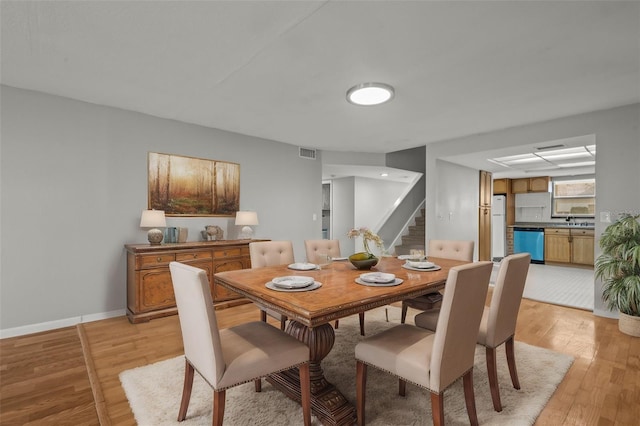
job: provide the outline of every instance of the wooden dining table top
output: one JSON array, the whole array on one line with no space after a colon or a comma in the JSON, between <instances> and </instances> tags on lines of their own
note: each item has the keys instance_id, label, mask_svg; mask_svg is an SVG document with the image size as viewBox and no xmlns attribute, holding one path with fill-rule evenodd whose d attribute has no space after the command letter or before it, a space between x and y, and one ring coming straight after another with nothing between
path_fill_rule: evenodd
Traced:
<instances>
[{"instance_id":1,"label":"wooden dining table top","mask_svg":"<svg viewBox=\"0 0 640 426\"><path fill-rule=\"evenodd\" d=\"M273 310L309 327L314 327L341 318L405 299L419 296L443 288L450 268L467 262L430 257L429 260L442 268L436 271L416 271L403 268L405 261L392 257L382 257L377 265L369 271L358 270L347 260L334 261L329 265L319 270L303 271L291 269L286 265L221 272L214 275L215 283L238 293L262 306ZM305 276L312 277L322 286L314 290L294 292L273 290L265 287L272 279L285 276ZM379 272L391 273L404 282L394 286L367 286L355 283L362 273Z\"/></svg>"}]
</instances>

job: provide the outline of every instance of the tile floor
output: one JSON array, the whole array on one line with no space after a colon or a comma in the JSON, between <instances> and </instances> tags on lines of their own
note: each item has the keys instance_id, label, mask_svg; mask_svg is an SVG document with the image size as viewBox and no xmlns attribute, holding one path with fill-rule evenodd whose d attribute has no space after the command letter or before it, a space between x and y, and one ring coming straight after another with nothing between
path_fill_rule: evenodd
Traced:
<instances>
[{"instance_id":1,"label":"tile floor","mask_svg":"<svg viewBox=\"0 0 640 426\"><path fill-rule=\"evenodd\" d=\"M538 301L576 308L592 311L594 307L594 274L593 269L587 268L567 267L552 265L531 264L527 278L523 297ZM498 263L494 263L494 268L491 280L492 284L497 276Z\"/></svg>"}]
</instances>

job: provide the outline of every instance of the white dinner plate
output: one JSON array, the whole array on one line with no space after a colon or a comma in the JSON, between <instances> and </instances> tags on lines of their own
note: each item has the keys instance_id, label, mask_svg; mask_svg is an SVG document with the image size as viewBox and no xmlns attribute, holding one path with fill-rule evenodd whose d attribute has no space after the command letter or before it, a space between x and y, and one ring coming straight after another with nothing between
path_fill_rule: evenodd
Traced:
<instances>
[{"instance_id":1,"label":"white dinner plate","mask_svg":"<svg viewBox=\"0 0 640 426\"><path fill-rule=\"evenodd\" d=\"M434 267L435 265L434 263L426 261L408 261L405 263L409 266L413 268L424 269L430 269Z\"/></svg>"},{"instance_id":2,"label":"white dinner plate","mask_svg":"<svg viewBox=\"0 0 640 426\"><path fill-rule=\"evenodd\" d=\"M363 281L371 283L388 283L393 282L396 278L394 274L387 273L381 272L374 272L370 273L365 273L361 274L359 278Z\"/></svg>"},{"instance_id":3,"label":"white dinner plate","mask_svg":"<svg viewBox=\"0 0 640 426\"><path fill-rule=\"evenodd\" d=\"M299 292L315 290L323 285L318 281L314 281L311 285L305 287L299 288L285 288L277 287L274 283L270 281L265 284L266 287L272 290L284 292Z\"/></svg>"},{"instance_id":4,"label":"white dinner plate","mask_svg":"<svg viewBox=\"0 0 640 426\"><path fill-rule=\"evenodd\" d=\"M348 257L333 257L332 260L335 261L341 261L348 260Z\"/></svg>"},{"instance_id":5,"label":"white dinner plate","mask_svg":"<svg viewBox=\"0 0 640 426\"><path fill-rule=\"evenodd\" d=\"M394 279L395 280L391 282L381 283L377 283L367 282L360 279L361 278L357 278L356 277L355 282L361 285L377 287L396 286L402 283L403 281L404 280L398 278Z\"/></svg>"},{"instance_id":6,"label":"white dinner plate","mask_svg":"<svg viewBox=\"0 0 640 426\"><path fill-rule=\"evenodd\" d=\"M289 264L288 267L290 269L305 271L308 270L314 270L319 269L317 264L302 262L301 263L297 263Z\"/></svg>"},{"instance_id":7,"label":"white dinner plate","mask_svg":"<svg viewBox=\"0 0 640 426\"><path fill-rule=\"evenodd\" d=\"M414 271L429 272L441 270L441 267L437 265L435 265L431 268L416 268L412 267L407 264L405 264L401 266L405 269L406 269Z\"/></svg>"},{"instance_id":8,"label":"white dinner plate","mask_svg":"<svg viewBox=\"0 0 640 426\"><path fill-rule=\"evenodd\" d=\"M287 289L292 289L308 287L314 283L314 279L312 277L300 276L285 276L272 279L273 284L277 287Z\"/></svg>"}]
</instances>

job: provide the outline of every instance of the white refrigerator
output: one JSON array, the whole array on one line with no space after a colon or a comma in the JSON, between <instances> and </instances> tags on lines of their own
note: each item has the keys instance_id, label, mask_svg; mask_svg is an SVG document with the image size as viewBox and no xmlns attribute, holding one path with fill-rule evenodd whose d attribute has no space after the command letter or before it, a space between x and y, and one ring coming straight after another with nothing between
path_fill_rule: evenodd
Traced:
<instances>
[{"instance_id":1,"label":"white refrigerator","mask_svg":"<svg viewBox=\"0 0 640 426\"><path fill-rule=\"evenodd\" d=\"M492 232L492 260L500 260L505 257L506 245L506 197L503 195L493 196L492 205L492 222L491 226Z\"/></svg>"}]
</instances>

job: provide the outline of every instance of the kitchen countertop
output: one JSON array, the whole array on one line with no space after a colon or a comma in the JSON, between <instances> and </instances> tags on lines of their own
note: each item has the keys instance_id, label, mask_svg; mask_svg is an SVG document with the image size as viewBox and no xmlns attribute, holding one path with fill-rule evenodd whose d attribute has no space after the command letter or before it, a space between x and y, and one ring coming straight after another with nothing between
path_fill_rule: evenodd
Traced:
<instances>
[{"instance_id":1,"label":"kitchen countertop","mask_svg":"<svg viewBox=\"0 0 640 426\"><path fill-rule=\"evenodd\" d=\"M595 230L595 224L589 222L588 225L582 225L582 222L580 222L576 225L571 225L563 223L553 222L544 223L542 222L533 222L527 223L521 222L523 223L517 223L513 225L507 225L511 228L518 227L526 227L549 228L577 229Z\"/></svg>"}]
</instances>

